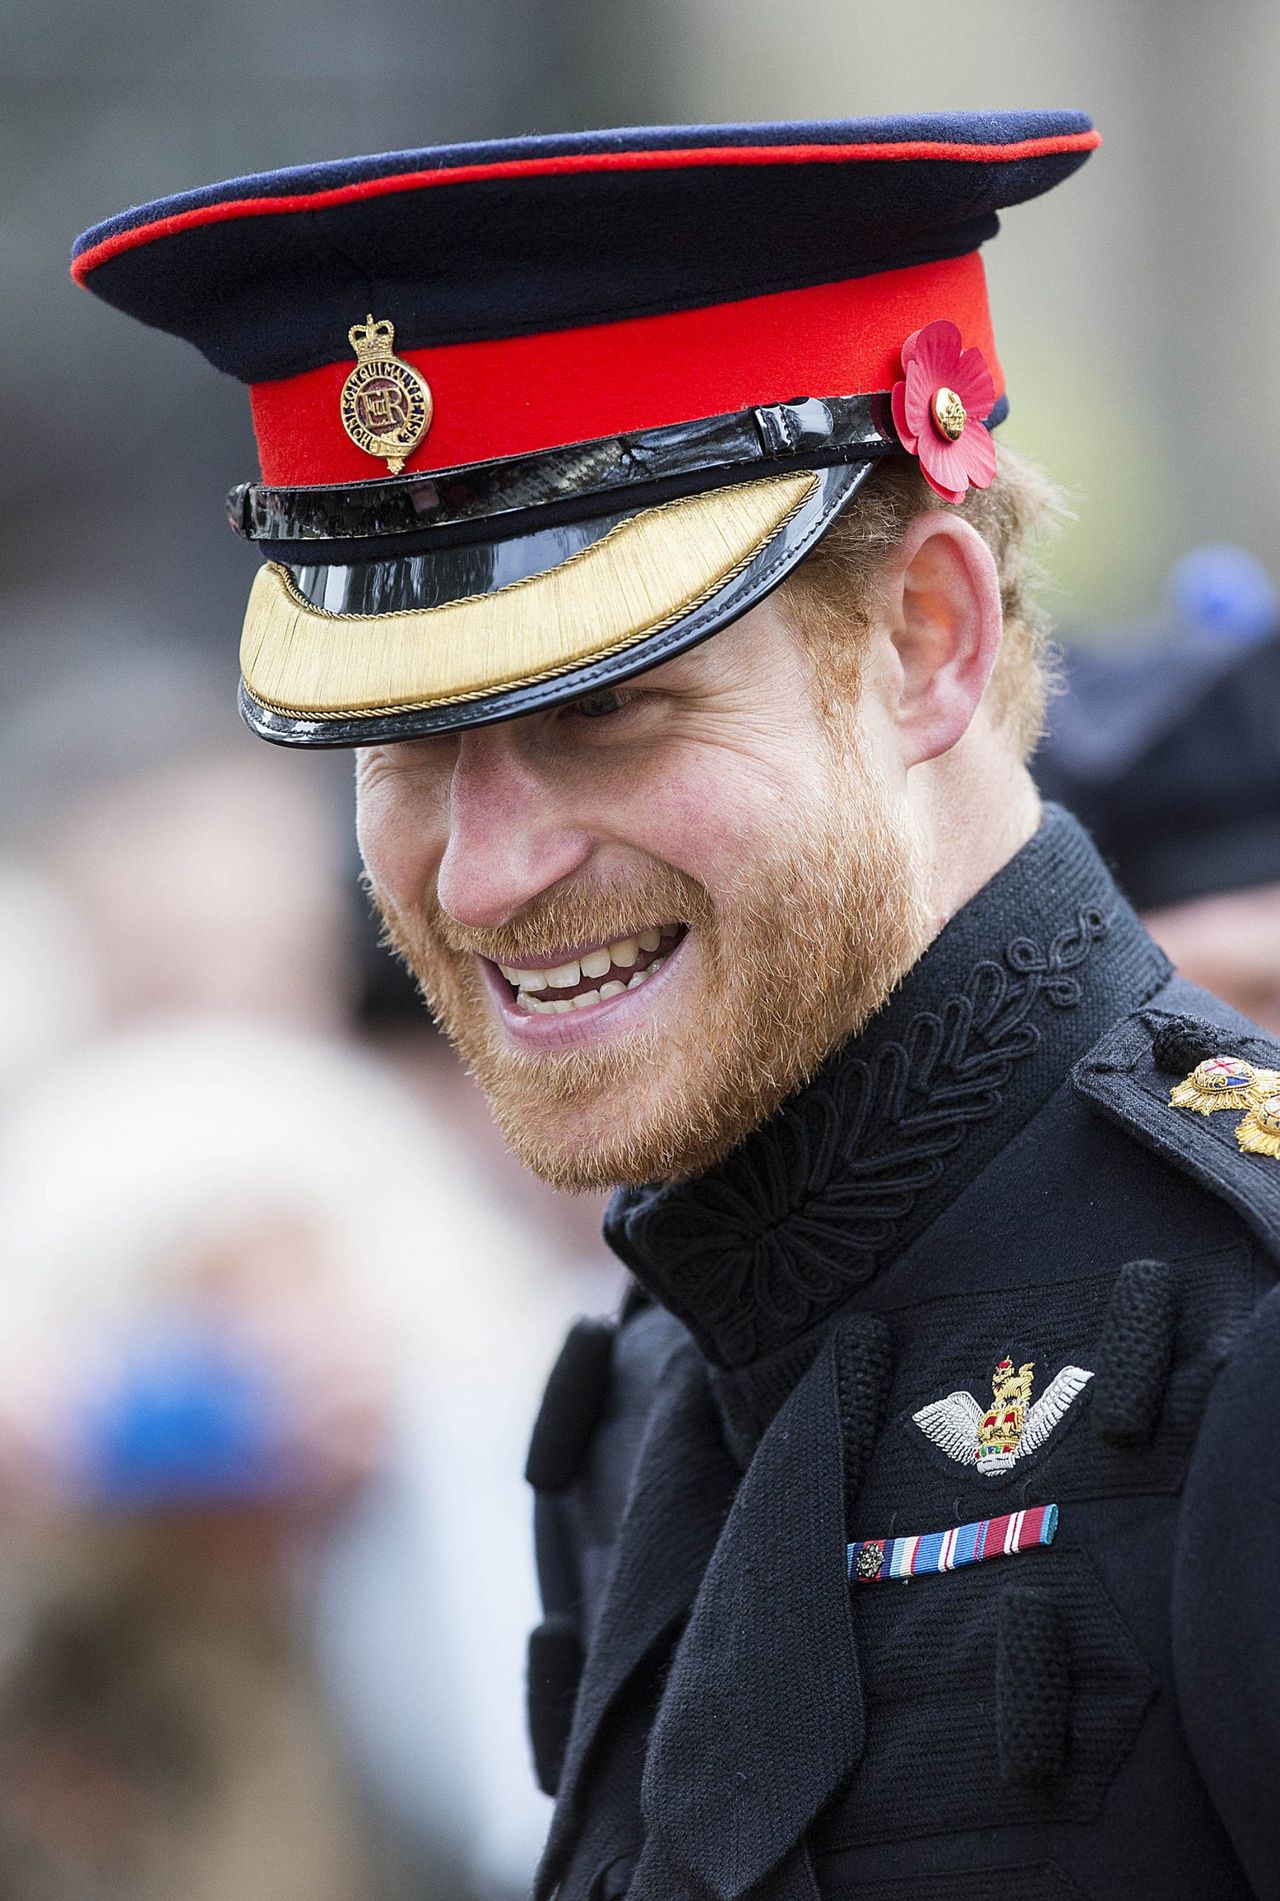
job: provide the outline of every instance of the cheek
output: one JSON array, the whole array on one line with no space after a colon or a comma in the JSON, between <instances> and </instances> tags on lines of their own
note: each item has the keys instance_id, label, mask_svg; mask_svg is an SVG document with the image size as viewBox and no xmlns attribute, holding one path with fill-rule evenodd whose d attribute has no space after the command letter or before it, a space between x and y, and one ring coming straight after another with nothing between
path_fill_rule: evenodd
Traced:
<instances>
[{"instance_id":1,"label":"cheek","mask_svg":"<svg viewBox=\"0 0 1280 1901\"><path fill-rule=\"evenodd\" d=\"M429 789L401 778L368 776L357 779L356 832L363 864L371 880L401 910L420 902L422 894L432 883L447 840L444 797L433 799Z\"/></svg>"},{"instance_id":2,"label":"cheek","mask_svg":"<svg viewBox=\"0 0 1280 1901\"><path fill-rule=\"evenodd\" d=\"M693 877L713 893L749 879L753 865L784 852L787 839L805 828L824 798L820 776L801 763L792 772L778 773L766 761L710 750L687 756L662 775L644 803L644 848Z\"/></svg>"}]
</instances>

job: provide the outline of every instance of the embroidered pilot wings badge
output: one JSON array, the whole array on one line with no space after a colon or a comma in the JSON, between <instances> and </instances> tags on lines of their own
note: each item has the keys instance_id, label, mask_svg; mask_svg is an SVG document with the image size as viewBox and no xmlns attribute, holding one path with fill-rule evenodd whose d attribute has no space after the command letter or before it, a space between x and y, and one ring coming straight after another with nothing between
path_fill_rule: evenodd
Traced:
<instances>
[{"instance_id":1,"label":"embroidered pilot wings badge","mask_svg":"<svg viewBox=\"0 0 1280 1901\"><path fill-rule=\"evenodd\" d=\"M986 1409L968 1391L960 1390L915 1412L913 1419L927 1437L950 1457L991 1477L1007 1471L1022 1457L1041 1448L1092 1376L1091 1371L1070 1364L1060 1370L1039 1398L1031 1403L1034 1361L1015 1369L1008 1358L999 1363L992 1377L993 1399Z\"/></svg>"}]
</instances>

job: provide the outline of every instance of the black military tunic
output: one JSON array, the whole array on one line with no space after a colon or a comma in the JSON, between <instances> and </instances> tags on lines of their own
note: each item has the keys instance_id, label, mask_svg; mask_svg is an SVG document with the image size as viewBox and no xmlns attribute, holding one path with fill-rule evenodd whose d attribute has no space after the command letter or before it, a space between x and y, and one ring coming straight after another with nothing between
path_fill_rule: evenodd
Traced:
<instances>
[{"instance_id":1,"label":"black military tunic","mask_svg":"<svg viewBox=\"0 0 1280 1901\"><path fill-rule=\"evenodd\" d=\"M638 1283L617 1325L581 1323L554 1373L531 1449L546 1620L530 1646L531 1721L540 1776L558 1801L535 1893L571 1901L795 1901L1176 1896L1188 1901L1280 1894L1280 1382L1280 1161L1240 1152L1232 1118L1170 1106L1170 1089L1198 1060L1224 1052L1280 1067L1251 1024L1171 974L1074 820L1051 806L1036 837L945 929L882 1011L772 1122L702 1180L618 1196L607 1233ZM936 1574L849 1580L850 1542L913 1538L1053 1504L1054 1541Z\"/></svg>"}]
</instances>

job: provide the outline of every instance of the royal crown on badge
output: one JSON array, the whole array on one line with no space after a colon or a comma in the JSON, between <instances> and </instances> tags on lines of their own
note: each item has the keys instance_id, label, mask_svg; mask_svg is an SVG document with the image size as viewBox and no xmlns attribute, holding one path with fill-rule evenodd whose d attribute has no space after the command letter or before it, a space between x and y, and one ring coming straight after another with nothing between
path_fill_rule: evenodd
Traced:
<instances>
[{"instance_id":1,"label":"royal crown on badge","mask_svg":"<svg viewBox=\"0 0 1280 1901\"><path fill-rule=\"evenodd\" d=\"M928 1438L954 1460L991 1477L1008 1471L1019 1459L1039 1449L1094 1374L1076 1365L1063 1366L1034 1405L1031 1400L1035 1362L1026 1362L1016 1369L1008 1356L998 1364L992 1376L992 1403L985 1409L971 1393L960 1389L912 1414L914 1422Z\"/></svg>"},{"instance_id":2,"label":"royal crown on badge","mask_svg":"<svg viewBox=\"0 0 1280 1901\"><path fill-rule=\"evenodd\" d=\"M398 475L429 429L434 409L430 387L415 368L394 354L394 325L369 314L364 324L354 324L347 334L358 361L344 382L340 399L341 418L348 437L368 454L385 459L390 473Z\"/></svg>"},{"instance_id":3,"label":"royal crown on badge","mask_svg":"<svg viewBox=\"0 0 1280 1901\"><path fill-rule=\"evenodd\" d=\"M1032 1391L1034 1362L1025 1363L1015 1372L1010 1359L1000 1361L993 1375L993 1406L984 1416L978 1429L977 1464L993 1472L1007 1469L1016 1459L1023 1433Z\"/></svg>"}]
</instances>

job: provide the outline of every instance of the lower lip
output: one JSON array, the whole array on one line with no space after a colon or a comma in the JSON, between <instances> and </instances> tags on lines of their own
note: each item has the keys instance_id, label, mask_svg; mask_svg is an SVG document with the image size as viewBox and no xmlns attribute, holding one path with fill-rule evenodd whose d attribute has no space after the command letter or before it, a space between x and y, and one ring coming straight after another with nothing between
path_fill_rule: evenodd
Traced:
<instances>
[{"instance_id":1,"label":"lower lip","mask_svg":"<svg viewBox=\"0 0 1280 1901\"><path fill-rule=\"evenodd\" d=\"M520 1008L505 978L488 959L478 959L497 1005L504 1029L512 1041L527 1049L547 1050L580 1047L622 1034L639 1023L665 992L690 938L687 931L652 975L641 985L568 1014L533 1013Z\"/></svg>"}]
</instances>

